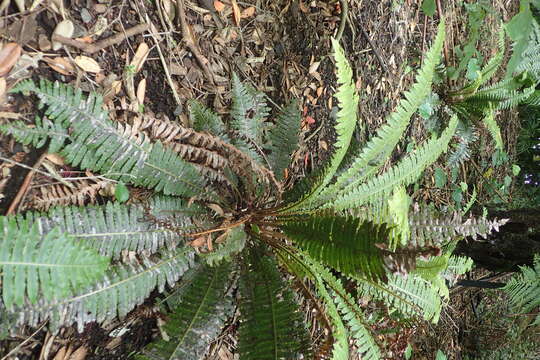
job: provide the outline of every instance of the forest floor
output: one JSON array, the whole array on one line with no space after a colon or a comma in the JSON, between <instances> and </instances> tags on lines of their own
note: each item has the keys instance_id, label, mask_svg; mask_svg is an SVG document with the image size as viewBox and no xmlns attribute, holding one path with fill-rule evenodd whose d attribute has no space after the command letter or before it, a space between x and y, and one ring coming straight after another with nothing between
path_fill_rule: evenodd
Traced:
<instances>
[{"instance_id":1,"label":"forest floor","mask_svg":"<svg viewBox=\"0 0 540 360\"><path fill-rule=\"evenodd\" d=\"M185 15L180 15L174 2L167 0L153 2L132 0L73 0L44 2L21 14L13 1L0 19L0 35L3 42L14 41L23 46L23 52L15 67L7 77L7 90L24 78L44 78L71 84L78 88L103 94L112 119L142 111L188 123L185 113L186 100L197 98L219 113L227 113L230 101L230 80L233 72L267 94L275 108L293 98L299 100L303 110L301 147L295 154L289 177L291 183L321 165L331 152L334 134L332 116L337 106L333 96L336 86L330 40L336 33L342 21L346 22L341 42L351 63L360 97L359 115L366 132L358 136L369 136L381 125L413 80L414 75L435 34L439 16L427 17L420 9L421 0L377 1L349 0L348 17L342 17L343 10L341 1L245 0L200 1L186 0ZM145 303L123 320L100 326L90 323L80 335L71 327L54 334L41 329L27 329L0 342L0 355L11 353L13 359L125 359L157 335L158 316ZM472 325L470 304L476 293L462 289L451 296L449 309L444 314L440 325L403 324L393 321L381 322L376 331L389 359L401 359L408 343L414 344L414 359L433 359L437 350L442 349L450 359L463 359L463 354L473 346L466 341ZM62 176L72 176L80 173L65 164L59 156L33 151L4 136L0 138L0 155L12 161L1 162L0 211L4 213L22 212L61 194L46 193L48 178L37 173L27 182L28 169L13 164L18 163ZM465 41L467 17L460 2L452 0L441 11L446 20L447 37L444 61L451 65L457 62L453 49ZM0 88L2 122L17 119L33 120L35 109L34 99L7 94ZM442 205L451 203L451 190L433 189L433 172L427 170L423 187L415 193L416 198ZM235 359L234 321L214 345L207 359ZM68 44L54 51L51 36L55 28L65 18L75 25L73 36L80 48ZM414 120L393 159L400 158L410 142L420 143L428 137L421 121ZM481 50L488 56L494 54L500 23L492 18L488 23ZM511 155L519 125L511 114L507 114L503 134ZM492 2L496 13L506 23L518 8L498 0ZM79 201L99 201L108 196L97 187ZM470 184L481 181L480 175L462 179ZM479 201L488 201L488 196L479 192ZM91 45L102 47L97 52ZM465 177L473 171L464 170Z\"/></svg>"}]
</instances>

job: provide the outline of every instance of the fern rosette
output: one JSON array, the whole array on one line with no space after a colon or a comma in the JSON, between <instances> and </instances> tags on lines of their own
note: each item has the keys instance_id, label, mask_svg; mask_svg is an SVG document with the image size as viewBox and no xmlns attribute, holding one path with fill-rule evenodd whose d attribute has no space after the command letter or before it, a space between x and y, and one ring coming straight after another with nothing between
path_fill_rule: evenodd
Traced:
<instances>
[{"instance_id":1,"label":"fern rosette","mask_svg":"<svg viewBox=\"0 0 540 360\"><path fill-rule=\"evenodd\" d=\"M23 81L13 91L37 94L43 113L31 129L18 122L3 124L0 130L21 142L60 153L68 165L100 173L109 179L154 192L142 201L73 207L54 207L46 213L33 212L1 218L4 233L0 243L3 309L17 314L16 326L48 320L53 331L76 322L80 331L88 321L102 322L125 317L152 294L157 294L163 312L170 313L162 330L170 339L158 339L138 353L137 359L200 359L236 312L234 303L239 303L238 350L241 359L285 359L312 358L318 351L309 334L302 308L308 299L322 312L320 322L330 330L325 338L334 359L349 359L351 350L370 360L382 357L371 330L372 320L358 304L361 296L381 300L404 315L436 321L445 292L432 286L451 263L447 257L439 263L440 244L435 239L444 231L441 219L436 226L420 222L405 188L446 150L458 123L452 116L440 136L434 137L381 173L382 167L399 142L412 117L430 91L444 40L444 23L440 24L434 43L417 74L416 81L378 132L365 143L357 143L353 135L356 128L359 98L354 85L352 68L337 40L332 42L338 82L337 97L339 108L335 124L336 142L328 164L284 192L286 171L299 142L301 115L296 102L285 105L270 121L271 110L264 95L233 75L231 111L225 120L197 101L188 102L192 129L170 120L139 114L117 121L108 117L99 94L88 95L59 83ZM450 241L461 232L446 231L443 239ZM472 233L476 226L460 228ZM434 259L419 262L421 256ZM455 216L448 226L457 225ZM358 292L347 291L352 285Z\"/></svg>"}]
</instances>

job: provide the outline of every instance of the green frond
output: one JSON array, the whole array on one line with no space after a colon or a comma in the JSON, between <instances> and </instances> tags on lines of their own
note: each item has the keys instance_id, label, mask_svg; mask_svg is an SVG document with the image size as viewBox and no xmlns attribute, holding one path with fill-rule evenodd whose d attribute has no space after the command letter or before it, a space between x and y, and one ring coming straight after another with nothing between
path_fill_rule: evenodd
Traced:
<instances>
[{"instance_id":1,"label":"green frond","mask_svg":"<svg viewBox=\"0 0 540 360\"><path fill-rule=\"evenodd\" d=\"M416 262L416 268L410 273L420 277L425 280L430 282L432 287L444 298L449 298L449 290L447 286L443 275L448 266L450 254L445 254L440 256L434 256L427 260L418 259Z\"/></svg>"},{"instance_id":2,"label":"green frond","mask_svg":"<svg viewBox=\"0 0 540 360\"><path fill-rule=\"evenodd\" d=\"M40 107L46 107L46 115L57 124L70 129L69 144L63 148L61 154L67 162L74 166L106 173L111 178L161 191L168 194L191 196L207 193L204 180L192 165L184 161L171 150L157 142L153 144L141 133L135 132L121 124L116 124L109 120L106 112L102 108L102 97L92 93L87 97L83 96L82 92L65 85L41 80L39 87L30 81L21 82L16 91L33 91L40 98Z\"/></svg>"},{"instance_id":3,"label":"green frond","mask_svg":"<svg viewBox=\"0 0 540 360\"><path fill-rule=\"evenodd\" d=\"M266 103L265 95L259 92L251 86L247 84L243 84L235 73L233 73L232 80L232 102L231 106L229 128L233 134L232 142L239 150L248 155L262 166L265 162L258 147L262 142L263 128L263 124L269 113L269 109Z\"/></svg>"},{"instance_id":4,"label":"green frond","mask_svg":"<svg viewBox=\"0 0 540 360\"><path fill-rule=\"evenodd\" d=\"M390 235L389 247L392 251L399 245L404 245L408 244L410 238L409 211L411 204L411 199L404 186L399 186L394 189L391 198L387 199L388 216L391 220L390 224L394 225Z\"/></svg>"},{"instance_id":5,"label":"green frond","mask_svg":"<svg viewBox=\"0 0 540 360\"><path fill-rule=\"evenodd\" d=\"M496 149L503 150L503 145L501 131L495 119L494 113L493 109L488 109L485 115L482 119L483 124L485 125L490 134L494 140L496 145Z\"/></svg>"},{"instance_id":6,"label":"green frond","mask_svg":"<svg viewBox=\"0 0 540 360\"><path fill-rule=\"evenodd\" d=\"M54 332L60 327L77 323L79 332L83 332L84 324L95 321L99 323L118 317L122 318L136 306L141 304L156 287L158 292L163 292L166 285L173 286L184 273L193 263L194 251L192 247L183 247L172 252L164 250L159 258L152 259L143 257L140 263L119 264L109 268L102 280L70 297L56 301L47 301L43 299L39 299L36 305L22 307L15 309L19 314L18 323L36 326L42 321L49 319L49 326Z\"/></svg>"},{"instance_id":7,"label":"green frond","mask_svg":"<svg viewBox=\"0 0 540 360\"><path fill-rule=\"evenodd\" d=\"M481 76L484 81L485 82L489 81L493 77L500 66L504 57L505 51L505 34L504 29L501 29L498 34L498 39L497 43L498 47L498 51L496 53L481 70Z\"/></svg>"},{"instance_id":8,"label":"green frond","mask_svg":"<svg viewBox=\"0 0 540 360\"><path fill-rule=\"evenodd\" d=\"M235 73L233 73L232 80L232 98L230 127L232 131L237 132L241 135L259 144L261 143L263 122L264 122L269 113L269 109L266 103L265 95L259 92L251 86L243 84Z\"/></svg>"},{"instance_id":9,"label":"green frond","mask_svg":"<svg viewBox=\"0 0 540 360\"><path fill-rule=\"evenodd\" d=\"M190 119L194 130L200 132L206 132L219 137L223 140L229 143L230 142L225 125L220 117L215 113L196 100L188 100L188 106Z\"/></svg>"},{"instance_id":10,"label":"green frond","mask_svg":"<svg viewBox=\"0 0 540 360\"><path fill-rule=\"evenodd\" d=\"M316 274L316 286L319 291L325 286L321 284L323 281L330 290L328 294L336 305L342 318L346 323L349 336L354 339L358 354L365 360L373 360L382 358L379 348L370 331L363 312L357 304L356 300L350 295L343 286L340 280L335 277L331 272L322 265L310 258L306 254L302 254L307 264L311 268L313 273ZM326 299L326 295L322 297Z\"/></svg>"},{"instance_id":11,"label":"green frond","mask_svg":"<svg viewBox=\"0 0 540 360\"><path fill-rule=\"evenodd\" d=\"M382 301L390 307L397 309L403 314L409 316L420 316L435 323L438 321L441 309L441 301L437 290L433 288L431 283L419 277L410 274L406 277L394 274L390 274L386 284L376 283L370 280L359 278L357 289L359 296L369 296Z\"/></svg>"},{"instance_id":12,"label":"green frond","mask_svg":"<svg viewBox=\"0 0 540 360\"><path fill-rule=\"evenodd\" d=\"M232 296L224 294L229 282L230 264L225 263L212 268L207 266L200 267L195 276L183 292L181 298L177 300L177 304L167 316L168 320L163 329L170 339L158 339L143 349L142 355L137 355L135 359L142 360L166 359L197 360L202 359L209 345L219 335L226 320L232 312Z\"/></svg>"},{"instance_id":13,"label":"green frond","mask_svg":"<svg viewBox=\"0 0 540 360\"><path fill-rule=\"evenodd\" d=\"M326 196L331 197L338 191L347 192L356 187L366 179L374 175L386 161L398 142L409 123L411 117L422 103L427 95L431 92L431 88L435 67L440 62L440 55L445 36L444 25L444 21L440 22L436 38L415 78L415 83L409 91L405 92L405 98L400 101L395 111L387 118L387 123L381 126L374 137L366 144L347 171L337 178L335 183L327 188L321 196Z\"/></svg>"},{"instance_id":14,"label":"green frond","mask_svg":"<svg viewBox=\"0 0 540 360\"><path fill-rule=\"evenodd\" d=\"M150 214L155 217L157 221L165 221L176 229L173 230L154 222L145 219L145 212L142 205L125 205L118 203L108 203L102 206L70 207L57 207L52 209L47 213L29 212L22 216L18 216L18 222L22 227L25 222L35 223L38 227L40 235L44 236L57 227L65 232L79 244L97 250L100 254L118 259L122 256L122 251L126 250L140 253L153 254L163 247L174 249L180 238L178 231L187 233L199 230L192 220L193 215L200 219L204 219L205 211L196 204L188 205L187 201L179 198L157 197L149 204L151 210Z\"/></svg>"},{"instance_id":15,"label":"green frond","mask_svg":"<svg viewBox=\"0 0 540 360\"><path fill-rule=\"evenodd\" d=\"M253 249L243 260L240 282L240 309L241 317L238 346L240 358L261 360L266 359L295 359L302 353L307 359L310 352L309 336L303 322L303 318L293 297L293 293L281 278L275 259L259 249Z\"/></svg>"},{"instance_id":16,"label":"green frond","mask_svg":"<svg viewBox=\"0 0 540 360\"><path fill-rule=\"evenodd\" d=\"M312 216L306 219L300 219L283 224L281 228L290 239L303 248L314 258L346 274L363 274L370 279L385 279L385 272L382 254L375 244L382 244L386 242L390 230L384 225L379 225L369 222L363 222L357 219L342 217L332 214L327 216Z\"/></svg>"},{"instance_id":17,"label":"green frond","mask_svg":"<svg viewBox=\"0 0 540 360\"><path fill-rule=\"evenodd\" d=\"M27 299L30 304L36 304L39 299L43 298L49 301L59 300L71 296L79 290L88 286L102 277L109 264L109 259L99 255L96 251L76 242L72 237L64 233L57 227L53 228L45 235L41 235L37 224L26 221L16 222L14 218L0 217L0 263L2 291L2 298L7 309L12 311L15 306L24 307Z\"/></svg>"},{"instance_id":18,"label":"green frond","mask_svg":"<svg viewBox=\"0 0 540 360\"><path fill-rule=\"evenodd\" d=\"M529 313L534 309L540 306L540 255L536 254L534 258L533 267L521 266L520 271L511 278L503 289L509 296L510 302L515 312L523 314ZM536 315L535 324L540 324L540 315Z\"/></svg>"},{"instance_id":19,"label":"green frond","mask_svg":"<svg viewBox=\"0 0 540 360\"><path fill-rule=\"evenodd\" d=\"M471 258L464 256L455 256L453 255L449 257L447 267L443 273L446 277L447 274L462 275L471 270L475 262Z\"/></svg>"},{"instance_id":20,"label":"green frond","mask_svg":"<svg viewBox=\"0 0 540 360\"><path fill-rule=\"evenodd\" d=\"M335 128L337 137L334 145L335 151L330 161L319 174L321 180L313 183L309 191L305 192L301 198L296 203L284 208L283 212L304 208L311 202L316 201L320 193L324 188L331 181L340 165L348 150L357 121L357 116L359 96L356 92L355 86L352 77L352 70L339 43L332 38L332 42L336 64L337 81L339 85L337 92L335 96L338 100L339 109L336 120Z\"/></svg>"},{"instance_id":21,"label":"green frond","mask_svg":"<svg viewBox=\"0 0 540 360\"><path fill-rule=\"evenodd\" d=\"M349 350L348 339L349 335L333 299L329 293L320 277L315 277L315 283L319 296L321 296L325 304L326 312L332 324L332 335L334 339L334 343L331 360L349 360Z\"/></svg>"},{"instance_id":22,"label":"green frond","mask_svg":"<svg viewBox=\"0 0 540 360\"><path fill-rule=\"evenodd\" d=\"M13 136L17 141L25 145L31 145L36 148L40 148L47 144L47 140L51 140L49 144L48 151L52 153L58 152L63 146L65 141L68 137L66 130L60 125L52 122L46 118L43 118L36 116L34 126L31 126L23 121L17 120L19 121L8 122L4 124L0 124L0 131L1 133Z\"/></svg>"},{"instance_id":23,"label":"green frond","mask_svg":"<svg viewBox=\"0 0 540 360\"><path fill-rule=\"evenodd\" d=\"M449 282L450 286L454 285L456 283L458 276L462 275L469 271L473 268L474 263L472 259L468 257L464 256L450 256L448 259L448 263L446 268L441 274L443 278Z\"/></svg>"},{"instance_id":24,"label":"green frond","mask_svg":"<svg viewBox=\"0 0 540 360\"><path fill-rule=\"evenodd\" d=\"M346 189L338 193L335 200L322 206L322 208L331 208L338 211L353 208L377 199L386 198L396 186L405 186L413 182L421 175L425 168L434 162L442 152L446 151L448 144L454 133L457 125L457 117L454 116L444 131L439 138L429 140L414 152L408 155L397 164L385 172L356 187Z\"/></svg>"},{"instance_id":25,"label":"green frond","mask_svg":"<svg viewBox=\"0 0 540 360\"><path fill-rule=\"evenodd\" d=\"M278 180L282 180L284 176L284 171L289 165L291 161L291 154L297 149L299 132L300 130L301 116L297 101L293 101L285 106L276 118L275 123L269 130L268 138L271 142L270 149L271 152L268 156L268 160L275 175Z\"/></svg>"},{"instance_id":26,"label":"green frond","mask_svg":"<svg viewBox=\"0 0 540 360\"><path fill-rule=\"evenodd\" d=\"M522 54L527 48L531 34L533 31L536 23L528 2L524 2L525 6L521 6L519 13L512 18L505 26L508 35L512 41L512 55L506 66L506 79L508 79L515 75L515 71L517 67L522 60Z\"/></svg>"},{"instance_id":27,"label":"green frond","mask_svg":"<svg viewBox=\"0 0 540 360\"><path fill-rule=\"evenodd\" d=\"M233 257L241 252L246 245L247 235L244 230L244 225L227 230L224 235L223 233L222 243L217 245L213 251L200 255L206 262L209 266L215 266L224 260L231 261Z\"/></svg>"},{"instance_id":28,"label":"green frond","mask_svg":"<svg viewBox=\"0 0 540 360\"><path fill-rule=\"evenodd\" d=\"M286 210L291 208L297 204L301 203L310 198L314 193L319 186L323 182L325 175L325 169L321 167L316 169L295 183L294 186L283 194L283 198L285 205Z\"/></svg>"}]
</instances>

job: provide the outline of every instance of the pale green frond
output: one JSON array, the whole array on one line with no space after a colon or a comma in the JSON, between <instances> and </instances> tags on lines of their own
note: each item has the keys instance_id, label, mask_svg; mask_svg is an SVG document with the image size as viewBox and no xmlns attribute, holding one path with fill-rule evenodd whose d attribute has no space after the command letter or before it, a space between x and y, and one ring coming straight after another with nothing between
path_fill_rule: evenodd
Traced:
<instances>
[{"instance_id":1,"label":"pale green frond","mask_svg":"<svg viewBox=\"0 0 540 360\"><path fill-rule=\"evenodd\" d=\"M433 163L441 154L447 150L448 144L454 133L457 125L457 117L454 116L444 131L439 138L429 140L414 152L408 155L396 165L392 167L384 173L356 187L338 193L335 200L322 206L322 208L331 208L338 211L358 207L363 204L387 197L396 186L405 186L413 182L421 175L425 168Z\"/></svg>"},{"instance_id":2,"label":"pale green frond","mask_svg":"<svg viewBox=\"0 0 540 360\"><path fill-rule=\"evenodd\" d=\"M417 259L415 269L410 273L420 277L427 281L429 281L433 287L443 298L449 298L449 290L446 284L443 274L447 267L448 263L449 254L439 256L434 256L427 260Z\"/></svg>"},{"instance_id":3,"label":"pale green frond","mask_svg":"<svg viewBox=\"0 0 540 360\"><path fill-rule=\"evenodd\" d=\"M48 231L45 235L41 234L36 223L25 221L17 223L13 217L0 217L0 262L2 293L2 298L7 309L13 310L14 306L23 307L28 303L34 305L41 299L52 301L63 299L90 285L102 277L109 264L109 259L100 255L95 251L76 242L73 238L56 227Z\"/></svg>"},{"instance_id":4,"label":"pale green frond","mask_svg":"<svg viewBox=\"0 0 540 360\"><path fill-rule=\"evenodd\" d=\"M441 50L444 42L445 33L444 28L444 21L441 21L435 41L426 56L422 66L416 76L415 83L409 91L405 92L405 98L401 100L396 109L387 119L387 123L381 126L374 137L366 144L347 171L337 178L335 183L329 186L320 197L331 197L338 191L346 192L356 187L366 179L374 175L386 161L398 142L409 123L411 117L423 102L425 98L430 92L436 65L439 63Z\"/></svg>"},{"instance_id":5,"label":"pale green frond","mask_svg":"<svg viewBox=\"0 0 540 360\"><path fill-rule=\"evenodd\" d=\"M275 123L269 130L268 138L271 142L270 147L271 152L268 156L268 160L275 175L278 180L284 179L284 170L290 165L292 153L298 148L298 140L300 128L301 116L297 101L293 101L285 106L276 118Z\"/></svg>"},{"instance_id":6,"label":"pale green frond","mask_svg":"<svg viewBox=\"0 0 540 360\"><path fill-rule=\"evenodd\" d=\"M443 274L445 276L448 274L462 275L471 270L475 262L471 258L464 256L455 256L453 255L449 257L447 266Z\"/></svg>"},{"instance_id":7,"label":"pale green frond","mask_svg":"<svg viewBox=\"0 0 540 360\"><path fill-rule=\"evenodd\" d=\"M241 358L258 360L271 359L294 359L304 355L307 359L311 351L309 337L303 321L302 313L300 312L290 289L282 279L274 258L264 253L262 249L253 249L243 258L240 280L240 308L241 318L239 330L238 350Z\"/></svg>"},{"instance_id":8,"label":"pale green frond","mask_svg":"<svg viewBox=\"0 0 540 360\"><path fill-rule=\"evenodd\" d=\"M244 225L238 226L228 230L223 234L221 239L222 243L216 245L216 247L213 251L200 255L206 262L209 266L216 266L224 261L231 261L235 255L240 254L246 245L247 235L244 230Z\"/></svg>"},{"instance_id":9,"label":"pale green frond","mask_svg":"<svg viewBox=\"0 0 540 360\"><path fill-rule=\"evenodd\" d=\"M193 263L194 251L192 247L188 246L172 251L162 251L160 258L148 258L142 257L141 263L120 264L110 267L103 278L94 285L77 292L73 296L56 301L48 301L40 297L36 305L17 308L15 311L19 313L18 325L27 324L31 326L36 326L42 321L48 319L50 328L55 331L61 327L77 323L79 332L82 332L85 324L91 322L100 322L118 317L122 318L138 305L142 304L155 289L159 292L163 292L166 285L172 286Z\"/></svg>"},{"instance_id":10,"label":"pale green frond","mask_svg":"<svg viewBox=\"0 0 540 360\"><path fill-rule=\"evenodd\" d=\"M503 150L503 144L501 132L500 128L497 123L495 118L493 109L488 109L485 115L482 119L483 124L484 124L495 142L496 146L496 149Z\"/></svg>"},{"instance_id":11,"label":"pale green frond","mask_svg":"<svg viewBox=\"0 0 540 360\"><path fill-rule=\"evenodd\" d=\"M182 293L180 299L174 300L177 304L167 316L167 321L162 330L171 338L166 340L161 338L142 349L142 354L134 357L139 360L197 360L202 359L209 345L220 333L227 319L232 313L233 308L231 296L225 292L229 284L230 264L225 263L221 265L211 268L207 266L200 267L190 283Z\"/></svg>"},{"instance_id":12,"label":"pale green frond","mask_svg":"<svg viewBox=\"0 0 540 360\"><path fill-rule=\"evenodd\" d=\"M391 232L390 245L390 249L393 250L399 245L407 246L410 236L410 229L408 216L411 203L413 203L404 186L398 186L393 191L392 197L387 200L388 208L388 214L392 225L395 225Z\"/></svg>"}]
</instances>

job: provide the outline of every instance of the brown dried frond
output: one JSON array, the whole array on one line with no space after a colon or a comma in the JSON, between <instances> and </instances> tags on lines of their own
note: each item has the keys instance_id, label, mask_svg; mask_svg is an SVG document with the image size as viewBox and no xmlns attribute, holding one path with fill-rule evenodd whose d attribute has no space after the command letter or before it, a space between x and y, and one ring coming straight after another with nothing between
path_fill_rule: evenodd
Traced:
<instances>
[{"instance_id":1,"label":"brown dried frond","mask_svg":"<svg viewBox=\"0 0 540 360\"><path fill-rule=\"evenodd\" d=\"M71 182L74 188L71 188L66 185L58 183L43 185L33 189L31 194L31 198L29 204L29 208L33 208L42 211L46 210L53 206L62 205L73 205L82 206L89 202L94 203L100 190L110 184L110 181L102 180L93 181L93 180L82 179Z\"/></svg>"},{"instance_id":2,"label":"brown dried frond","mask_svg":"<svg viewBox=\"0 0 540 360\"><path fill-rule=\"evenodd\" d=\"M206 133L198 132L192 129L184 127L167 119L161 119L151 116L139 114L131 118L124 117L121 121L125 123L133 132L143 132L153 140L158 140L176 152L185 160L207 169L206 173L214 173L210 178L224 180L223 176L213 172L221 172L227 166L245 181L250 188L254 188L254 175L268 186L268 192L272 192L272 185L279 195L282 190L272 171L260 165L248 155L216 136Z\"/></svg>"}]
</instances>

